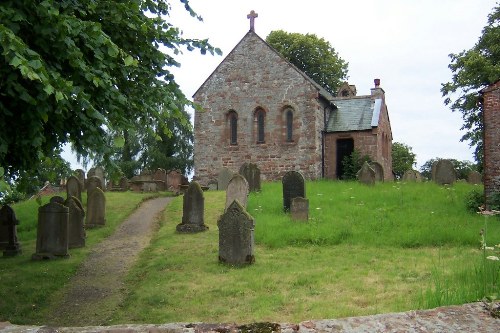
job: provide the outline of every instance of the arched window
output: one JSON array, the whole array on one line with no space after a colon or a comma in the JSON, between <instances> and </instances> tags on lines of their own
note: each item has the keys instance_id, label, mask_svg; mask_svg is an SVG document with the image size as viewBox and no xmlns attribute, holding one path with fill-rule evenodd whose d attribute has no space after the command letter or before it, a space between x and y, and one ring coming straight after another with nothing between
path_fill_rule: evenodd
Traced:
<instances>
[{"instance_id":1,"label":"arched window","mask_svg":"<svg viewBox=\"0 0 500 333\"><path fill-rule=\"evenodd\" d=\"M293 140L293 114L292 110L288 109L286 112L286 141L288 142L292 142Z\"/></svg>"},{"instance_id":2,"label":"arched window","mask_svg":"<svg viewBox=\"0 0 500 333\"><path fill-rule=\"evenodd\" d=\"M260 109L259 109L257 110L256 110L257 130L257 143L264 143L265 141L265 114L264 110Z\"/></svg>"},{"instance_id":3,"label":"arched window","mask_svg":"<svg viewBox=\"0 0 500 333\"><path fill-rule=\"evenodd\" d=\"M235 111L230 111L228 114L229 130L229 134L230 144L232 145L236 145L237 143L237 123L238 119L237 114Z\"/></svg>"}]
</instances>

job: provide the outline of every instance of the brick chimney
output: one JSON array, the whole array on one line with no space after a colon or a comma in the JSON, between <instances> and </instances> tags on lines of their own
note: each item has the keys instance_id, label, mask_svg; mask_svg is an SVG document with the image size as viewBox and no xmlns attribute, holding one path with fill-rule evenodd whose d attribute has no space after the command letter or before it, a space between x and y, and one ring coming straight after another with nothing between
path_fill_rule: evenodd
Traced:
<instances>
[{"instance_id":1,"label":"brick chimney","mask_svg":"<svg viewBox=\"0 0 500 333\"><path fill-rule=\"evenodd\" d=\"M385 92L380 86L380 79L376 78L378 79L374 79L374 83L375 87L373 88L371 88L371 95L373 99L375 99L380 98L385 99Z\"/></svg>"}]
</instances>

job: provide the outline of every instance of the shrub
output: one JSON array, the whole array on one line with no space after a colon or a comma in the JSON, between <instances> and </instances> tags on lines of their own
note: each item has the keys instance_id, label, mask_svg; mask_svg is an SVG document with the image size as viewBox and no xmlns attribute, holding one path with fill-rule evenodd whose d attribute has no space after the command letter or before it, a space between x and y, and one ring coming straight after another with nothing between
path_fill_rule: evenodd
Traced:
<instances>
[{"instance_id":1,"label":"shrub","mask_svg":"<svg viewBox=\"0 0 500 333\"><path fill-rule=\"evenodd\" d=\"M480 207L484 205L484 192L482 191L477 190L473 190L466 195L465 200L465 205L468 212L474 213L478 212Z\"/></svg>"}]
</instances>

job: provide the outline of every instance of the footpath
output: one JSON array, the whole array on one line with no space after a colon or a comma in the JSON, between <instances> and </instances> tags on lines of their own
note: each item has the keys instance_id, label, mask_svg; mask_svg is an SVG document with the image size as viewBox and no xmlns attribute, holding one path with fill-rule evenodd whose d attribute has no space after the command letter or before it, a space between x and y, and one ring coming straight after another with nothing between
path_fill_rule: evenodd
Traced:
<instances>
[{"instance_id":1,"label":"footpath","mask_svg":"<svg viewBox=\"0 0 500 333\"><path fill-rule=\"evenodd\" d=\"M171 198L156 198L145 202L120 226L114 234L96 246L61 294L61 303L55 308L46 325L32 326L13 325L8 322L0 322L0 333L161 333L316 333L329 332L356 333L403 332L426 333L430 332L453 333L457 332L474 333L500 333L500 319L493 317L481 303L473 303L457 306L442 307L434 309L335 319L306 321L299 323L226 323L183 323L106 325L107 320L112 316L113 310L122 303L126 293L124 286L124 278L142 250L148 245L153 234L155 224ZM500 308L500 302L496 306Z\"/></svg>"}]
</instances>

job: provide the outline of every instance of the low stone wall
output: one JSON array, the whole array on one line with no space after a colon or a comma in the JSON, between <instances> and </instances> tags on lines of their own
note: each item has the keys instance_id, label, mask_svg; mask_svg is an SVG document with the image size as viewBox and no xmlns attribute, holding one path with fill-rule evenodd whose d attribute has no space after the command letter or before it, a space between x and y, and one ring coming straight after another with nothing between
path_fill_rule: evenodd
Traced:
<instances>
[{"instance_id":1,"label":"low stone wall","mask_svg":"<svg viewBox=\"0 0 500 333\"><path fill-rule=\"evenodd\" d=\"M498 333L500 329L500 319L494 317L487 311L482 303L472 303L459 306L442 307L429 310L410 311L406 312L326 320L317 320L305 321L298 324L258 323L241 325L233 324L179 323L162 324L126 325L82 327L65 327L25 326L13 325L7 322L0 323L0 333L6 333L98 333L180 333L223 333L297 333L338 332L360 333L365 332L411 332L418 333L429 332L452 333L458 332L473 333L479 332L486 333ZM500 307L500 303L496 304Z\"/></svg>"}]
</instances>

